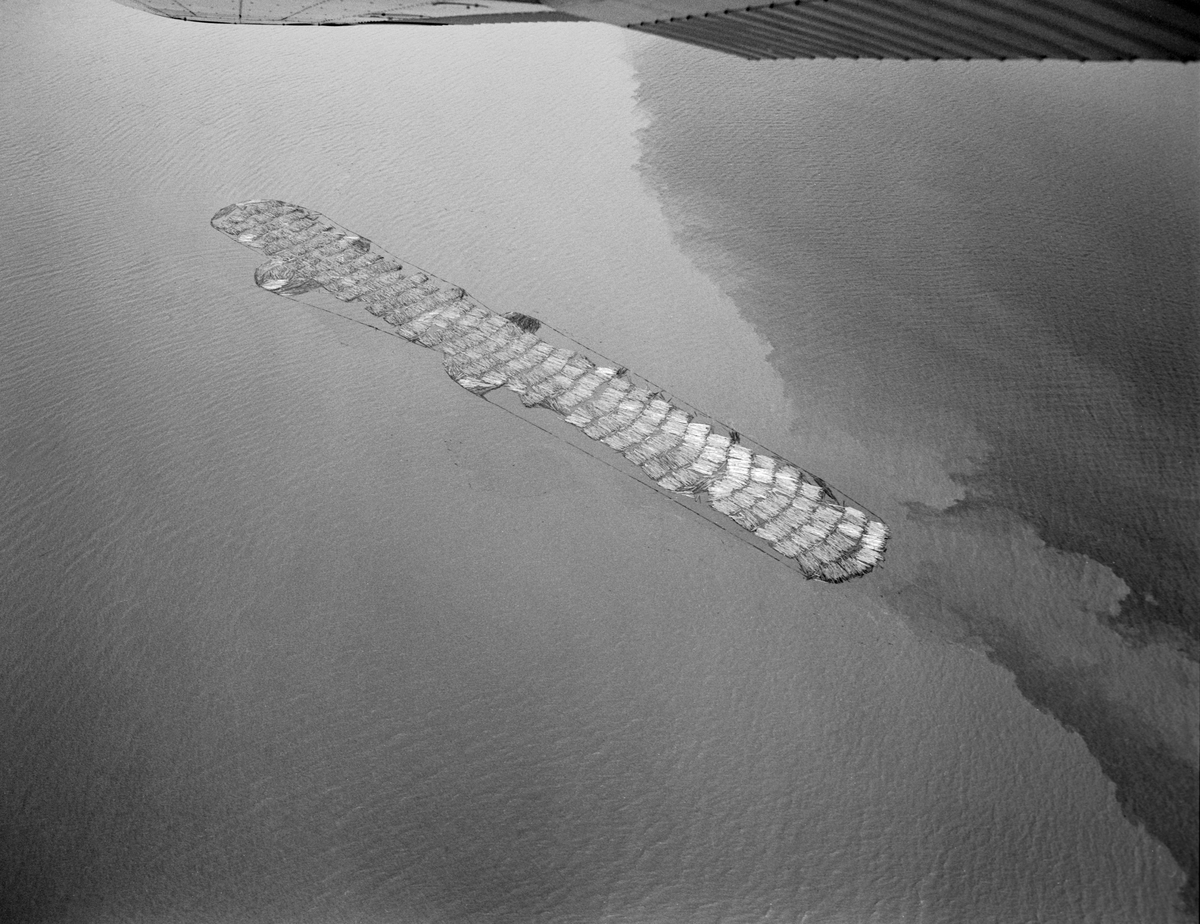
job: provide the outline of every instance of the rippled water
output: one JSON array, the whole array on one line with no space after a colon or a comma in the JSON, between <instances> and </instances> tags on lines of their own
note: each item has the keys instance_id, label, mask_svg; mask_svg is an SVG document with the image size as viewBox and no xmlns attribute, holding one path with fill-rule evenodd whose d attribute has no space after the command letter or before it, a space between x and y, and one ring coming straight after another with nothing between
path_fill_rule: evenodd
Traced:
<instances>
[{"instance_id":1,"label":"rippled water","mask_svg":"<svg viewBox=\"0 0 1200 924\"><path fill-rule=\"evenodd\" d=\"M465 394L426 351L265 294L252 285L255 257L208 228L213 211L240 198L275 196L314 208L468 290L493 309L541 316L881 508L913 496L884 486L906 466L838 435L797 430L794 386L768 358L775 342L681 239L641 172L639 76L627 51L652 49L651 40L581 25L446 29L245 30L166 22L109 3L3 6L0 184L6 297L0 318L0 550L5 564L0 645L3 909L8 918L52 920L797 921L1169 920L1180 873L1165 849L1128 821L1087 744L1023 698L1009 672L968 649L915 632L873 577L849 586L818 587L567 446ZM1098 608L1115 594L1104 575L1095 577Z\"/></svg>"}]
</instances>

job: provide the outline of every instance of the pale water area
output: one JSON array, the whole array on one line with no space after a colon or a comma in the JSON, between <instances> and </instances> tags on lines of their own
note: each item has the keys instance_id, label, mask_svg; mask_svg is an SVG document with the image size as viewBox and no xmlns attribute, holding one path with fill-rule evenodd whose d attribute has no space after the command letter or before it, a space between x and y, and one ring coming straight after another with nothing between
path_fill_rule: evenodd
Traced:
<instances>
[{"instance_id":1,"label":"pale water area","mask_svg":"<svg viewBox=\"0 0 1200 924\"><path fill-rule=\"evenodd\" d=\"M0 315L0 691L0 919L59 921L746 922L1172 921L1182 874L1167 849L1127 816L1087 741L1026 699L1009 669L975 648L933 634L899 603L934 533L904 526L907 501L943 510L963 492L926 443L865 445L853 414L829 400L807 411L767 326L731 283L731 266L698 253L670 186L654 186L653 40L598 26L560 24L442 29L236 29L167 22L106 2L7 3L0 43L0 199L5 297ZM845 586L816 585L629 479L457 387L430 352L255 289L256 256L207 226L218 207L255 196L283 198L315 209L468 290L492 309L539 316L812 469L898 525L887 569ZM1076 607L1045 623L1047 650L1082 634L1076 611L1095 617L1074 666L1118 665L1097 675L1181 756L1189 667L1160 642L1134 652L1157 665L1162 707L1145 707L1137 659L1111 641L1100 618L1119 601L1119 577L1072 558L1053 572L1033 533L990 573L994 582L1019 580L1032 559L1046 569L1029 593L1060 585ZM969 566L987 558L968 540L937 552ZM938 450L969 456L987 437L963 435ZM850 380L862 355L846 349Z\"/></svg>"}]
</instances>

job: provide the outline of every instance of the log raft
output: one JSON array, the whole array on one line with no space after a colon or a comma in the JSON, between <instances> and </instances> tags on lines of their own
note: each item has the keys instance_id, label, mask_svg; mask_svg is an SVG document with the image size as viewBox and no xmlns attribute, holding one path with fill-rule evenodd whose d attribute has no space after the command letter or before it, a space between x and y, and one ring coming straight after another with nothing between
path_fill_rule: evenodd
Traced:
<instances>
[{"instance_id":1,"label":"log raft","mask_svg":"<svg viewBox=\"0 0 1200 924\"><path fill-rule=\"evenodd\" d=\"M840 501L819 479L786 460L741 444L734 430L725 435L658 392L636 384L625 369L598 364L579 352L552 345L536 335L540 322L523 314L494 314L461 289L394 258L371 243L313 211L276 200L254 200L224 207L211 219L214 228L271 258L255 272L255 283L267 291L293 297L321 288L344 302L359 302L367 311L390 324L403 339L440 351L449 377L476 395L504 387L516 393L527 407L545 407L590 438L623 455L663 489L697 498L795 563L806 577L835 583L868 573L882 561L889 535L885 523L870 514Z\"/></svg>"}]
</instances>

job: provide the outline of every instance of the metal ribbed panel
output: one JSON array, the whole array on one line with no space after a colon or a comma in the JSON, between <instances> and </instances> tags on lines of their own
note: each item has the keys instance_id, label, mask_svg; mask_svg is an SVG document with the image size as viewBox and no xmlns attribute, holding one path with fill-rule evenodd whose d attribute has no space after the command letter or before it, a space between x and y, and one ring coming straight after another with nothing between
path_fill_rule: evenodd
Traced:
<instances>
[{"instance_id":1,"label":"metal ribbed panel","mask_svg":"<svg viewBox=\"0 0 1200 924\"><path fill-rule=\"evenodd\" d=\"M876 0L845 0L834 7L824 4L810 8L802 15L829 23L833 27L847 27L886 40L890 40L895 50L913 49L900 57L911 58L965 58L986 56L994 52L977 37L957 35L953 30L934 20L880 7ZM804 28L805 20L793 6L790 11L796 15L798 28ZM789 8L781 8L778 12L788 16Z\"/></svg>"},{"instance_id":2,"label":"metal ribbed panel","mask_svg":"<svg viewBox=\"0 0 1200 924\"><path fill-rule=\"evenodd\" d=\"M779 11L750 10L743 15L784 21L792 31L818 35L828 46L840 48L843 56L882 58L887 57L923 57L923 50L914 45L912 41L888 32L873 23L865 25L854 21L849 17L833 15L823 7L807 12L803 18L793 17ZM924 49L924 54L942 52L940 48Z\"/></svg>"},{"instance_id":3,"label":"metal ribbed panel","mask_svg":"<svg viewBox=\"0 0 1200 924\"><path fill-rule=\"evenodd\" d=\"M850 34L863 34L889 43L904 58L957 58L976 57L990 53L990 49L976 40L961 36L935 22L921 21L914 17L881 9L871 0L846 0L833 8L823 4L806 11L807 16L835 28L845 29ZM802 20L798 26L803 29L805 24Z\"/></svg>"},{"instance_id":4,"label":"metal ribbed panel","mask_svg":"<svg viewBox=\"0 0 1200 924\"><path fill-rule=\"evenodd\" d=\"M806 49L812 47L823 49L825 54L838 57L847 56L859 57L868 53L847 40L845 36L820 29L817 25L802 31L790 29L775 16L765 16L753 10L745 11L733 11L726 15L736 22L743 34L754 36L766 46L776 49L779 57L787 57L790 49Z\"/></svg>"},{"instance_id":5,"label":"metal ribbed panel","mask_svg":"<svg viewBox=\"0 0 1200 924\"><path fill-rule=\"evenodd\" d=\"M964 2L957 0L874 0L890 12L897 15L922 18L932 25L944 27L952 32L981 43L990 51L989 57L1007 58L1012 57L1077 57L1056 42L1041 35L1023 19L998 13L990 3Z\"/></svg>"},{"instance_id":6,"label":"metal ribbed panel","mask_svg":"<svg viewBox=\"0 0 1200 924\"><path fill-rule=\"evenodd\" d=\"M744 27L760 34L772 36L778 45L786 45L787 36L803 36L819 43L835 57L882 57L887 51L874 37L854 37L842 29L829 29L826 24L811 18L801 30L797 30L781 18L769 11L753 9L730 13L730 17L740 21Z\"/></svg>"},{"instance_id":7,"label":"metal ribbed panel","mask_svg":"<svg viewBox=\"0 0 1200 924\"><path fill-rule=\"evenodd\" d=\"M1192 61L1200 58L1200 20L1192 6L1163 0L956 0L801 0L630 25L636 30L683 41L753 59L813 57L924 58L1050 58L1084 60L1122 60L1140 58Z\"/></svg>"}]
</instances>

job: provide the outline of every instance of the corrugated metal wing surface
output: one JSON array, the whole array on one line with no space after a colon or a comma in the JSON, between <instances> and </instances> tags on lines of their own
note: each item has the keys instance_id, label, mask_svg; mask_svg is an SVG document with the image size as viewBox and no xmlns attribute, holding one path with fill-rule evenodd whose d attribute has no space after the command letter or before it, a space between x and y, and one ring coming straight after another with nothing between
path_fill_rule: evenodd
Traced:
<instances>
[{"instance_id":1,"label":"corrugated metal wing surface","mask_svg":"<svg viewBox=\"0 0 1200 924\"><path fill-rule=\"evenodd\" d=\"M1188 61L1200 58L1200 18L1194 5L1162 0L930 0L801 0L634 24L629 28L753 59L794 58L1006 59L1011 58L1050 58L1101 61L1145 58Z\"/></svg>"}]
</instances>

